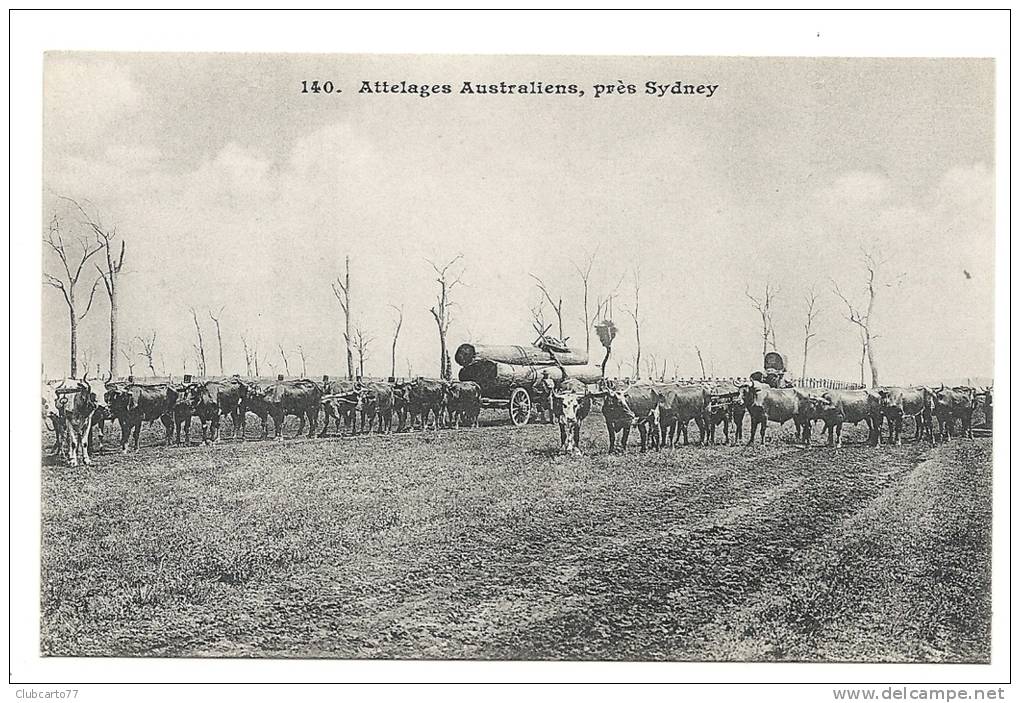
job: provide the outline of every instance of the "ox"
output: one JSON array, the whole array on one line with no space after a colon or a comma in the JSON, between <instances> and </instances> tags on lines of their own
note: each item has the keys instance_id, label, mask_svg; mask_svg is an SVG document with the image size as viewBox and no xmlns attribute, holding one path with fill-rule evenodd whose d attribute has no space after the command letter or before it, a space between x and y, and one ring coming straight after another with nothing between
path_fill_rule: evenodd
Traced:
<instances>
[{"instance_id":1,"label":"ox","mask_svg":"<svg viewBox=\"0 0 1020 703\"><path fill-rule=\"evenodd\" d=\"M776 422L781 425L792 419L795 425L797 439L801 441L804 435L803 429L812 415L816 413L819 399L803 389L790 387L784 388L773 388L764 383L752 380L741 385L741 395L746 409L751 418L751 429L748 445L754 444L755 433L759 433L763 444L768 421Z\"/></svg>"},{"instance_id":2,"label":"ox","mask_svg":"<svg viewBox=\"0 0 1020 703\"><path fill-rule=\"evenodd\" d=\"M432 414L434 418L434 428L438 429L443 411L446 393L446 384L442 381L422 378L418 378L409 385L408 404L411 417L411 427L413 428L416 417L420 417L422 432L427 428L429 415Z\"/></svg>"},{"instance_id":3,"label":"ox","mask_svg":"<svg viewBox=\"0 0 1020 703\"><path fill-rule=\"evenodd\" d=\"M889 421L889 443L902 444L901 435L904 418L908 416L913 417L915 432L914 441L920 440L925 434L934 446L935 441L932 422L934 403L934 395L930 390L923 387L904 388L896 387L886 387L877 390L880 398L881 414Z\"/></svg>"},{"instance_id":4,"label":"ox","mask_svg":"<svg viewBox=\"0 0 1020 703\"><path fill-rule=\"evenodd\" d=\"M42 383L42 396L41 400L42 420L46 428L52 430L55 434L55 442L49 453L55 454L60 452L63 444L63 431L58 404L58 396L55 390L59 384L54 382Z\"/></svg>"},{"instance_id":5,"label":"ox","mask_svg":"<svg viewBox=\"0 0 1020 703\"><path fill-rule=\"evenodd\" d=\"M275 440L283 440L283 423L287 415L297 416L300 420L300 425L296 436L300 436L305 429L306 418L309 426L308 437L313 437L317 426L321 399L323 394L320 385L306 378L286 381L279 380L264 388L260 388L249 408L253 407L257 408L256 413L264 412L273 419Z\"/></svg>"},{"instance_id":6,"label":"ox","mask_svg":"<svg viewBox=\"0 0 1020 703\"><path fill-rule=\"evenodd\" d=\"M410 384L406 383L401 383L393 385L393 395L394 413L398 420L398 431L402 431L406 428L410 407Z\"/></svg>"},{"instance_id":7,"label":"ox","mask_svg":"<svg viewBox=\"0 0 1020 703\"><path fill-rule=\"evenodd\" d=\"M121 428L121 448L126 454L129 437L133 436L133 447L137 450L141 425L143 421L151 422L160 419L166 429L166 446L170 445L173 437L174 421L174 412L179 393L177 389L167 384L143 385L131 383L108 388L105 398L112 417L118 420Z\"/></svg>"},{"instance_id":8,"label":"ox","mask_svg":"<svg viewBox=\"0 0 1020 703\"><path fill-rule=\"evenodd\" d=\"M358 390L359 400L358 407L361 417L361 424L360 431L365 433L367 419L367 431L371 433L373 425L377 421L377 433L391 432L394 399L392 387L388 383L374 382L360 386Z\"/></svg>"},{"instance_id":9,"label":"ox","mask_svg":"<svg viewBox=\"0 0 1020 703\"><path fill-rule=\"evenodd\" d=\"M459 381L450 383L446 388L446 403L450 421L455 428L459 428L462 422L468 426L478 427L481 404L481 390L480 385L472 381Z\"/></svg>"},{"instance_id":10,"label":"ox","mask_svg":"<svg viewBox=\"0 0 1020 703\"><path fill-rule=\"evenodd\" d=\"M657 399L658 423L659 438L662 446L675 446L682 432L685 446L689 444L688 427L691 420L695 421L700 433L699 443L704 444L706 435L706 412L712 400L709 391L701 386L686 386L670 384L658 384L650 386Z\"/></svg>"},{"instance_id":11,"label":"ox","mask_svg":"<svg viewBox=\"0 0 1020 703\"><path fill-rule=\"evenodd\" d=\"M56 406L59 422L62 427L61 433L67 444L67 457L71 467L77 467L79 455L86 466L91 464L89 453L89 440L95 411L97 406L95 396L86 378L81 380L69 379L60 383L54 390L56 397Z\"/></svg>"},{"instance_id":12,"label":"ox","mask_svg":"<svg viewBox=\"0 0 1020 703\"><path fill-rule=\"evenodd\" d=\"M730 423L733 423L735 429L734 442L742 441L742 431L745 408L740 398L740 389L733 385L719 385L710 389L711 401L706 413L706 441L711 444L715 443L715 431L717 426L722 424L724 436L724 444L730 444L729 429Z\"/></svg>"},{"instance_id":13,"label":"ox","mask_svg":"<svg viewBox=\"0 0 1020 703\"><path fill-rule=\"evenodd\" d=\"M228 380L189 384L180 396L184 399L182 405L185 410L199 419L201 427L203 444L219 442L221 427L221 416L230 416L232 421L232 437L236 437L239 429L242 441L244 437L245 425L243 408L247 400L249 387L237 377Z\"/></svg>"},{"instance_id":14,"label":"ox","mask_svg":"<svg viewBox=\"0 0 1020 703\"><path fill-rule=\"evenodd\" d=\"M609 437L609 450L611 454L615 449L616 434L622 431L620 450L625 451L631 427L636 426L640 432L641 450L645 452L649 438L655 447L659 449L658 414L658 397L651 387L646 385L636 385L624 390L606 390L602 408Z\"/></svg>"},{"instance_id":15,"label":"ox","mask_svg":"<svg viewBox=\"0 0 1020 703\"><path fill-rule=\"evenodd\" d=\"M939 425L939 436L943 441L947 441L957 420L961 421L961 435L968 438L973 438L971 427L973 413L975 408L976 389L965 386L958 386L954 388L947 388L943 385L938 389L932 391L934 400L934 413Z\"/></svg>"},{"instance_id":16,"label":"ox","mask_svg":"<svg viewBox=\"0 0 1020 703\"><path fill-rule=\"evenodd\" d=\"M580 455L579 439L581 422L590 414L592 401L585 384L575 379L565 379L553 393L551 397L551 407L554 419L560 427L561 450L567 453L575 452Z\"/></svg>"},{"instance_id":17,"label":"ox","mask_svg":"<svg viewBox=\"0 0 1020 703\"><path fill-rule=\"evenodd\" d=\"M824 431L828 433L828 446L833 446L833 435L835 431L835 447L839 449L842 445L842 427L845 422L856 425L862 421L866 422L869 430L868 443L876 447L880 442L882 416L881 397L876 390L861 389L859 390L827 390L822 397L823 401L822 416L825 421Z\"/></svg>"},{"instance_id":18,"label":"ox","mask_svg":"<svg viewBox=\"0 0 1020 703\"><path fill-rule=\"evenodd\" d=\"M348 433L353 433L356 429L356 416L358 409L358 387L354 381L341 380L323 381L323 395L320 402L324 415L323 427L318 437L324 437L327 433L330 421L334 421L337 434L341 434L342 427L346 427Z\"/></svg>"}]
</instances>

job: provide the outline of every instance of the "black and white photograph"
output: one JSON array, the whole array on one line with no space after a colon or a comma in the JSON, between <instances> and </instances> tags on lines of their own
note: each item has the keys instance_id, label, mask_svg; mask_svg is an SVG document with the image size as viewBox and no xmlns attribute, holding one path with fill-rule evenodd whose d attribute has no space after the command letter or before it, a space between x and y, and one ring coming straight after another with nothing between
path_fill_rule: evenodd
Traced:
<instances>
[{"instance_id":1,"label":"black and white photograph","mask_svg":"<svg viewBox=\"0 0 1020 703\"><path fill-rule=\"evenodd\" d=\"M33 232L19 232L40 263L11 296L39 299L39 366L12 373L41 378L41 415L28 474L38 494L38 659L325 660L989 665L1004 613L993 609L993 574L1009 566L993 560L993 478L1009 466L993 460L993 398L1003 389L996 314L998 170L997 73L1005 68L991 56L689 55L679 44L673 54L431 53L330 51L116 51L50 46L41 55L41 166Z\"/></svg>"}]
</instances>

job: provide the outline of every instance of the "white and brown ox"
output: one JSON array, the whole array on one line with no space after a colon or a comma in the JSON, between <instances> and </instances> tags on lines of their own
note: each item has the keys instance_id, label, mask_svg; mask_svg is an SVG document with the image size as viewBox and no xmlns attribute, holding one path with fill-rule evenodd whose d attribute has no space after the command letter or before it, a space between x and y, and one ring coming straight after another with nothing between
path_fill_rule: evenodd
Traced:
<instances>
[{"instance_id":1,"label":"white and brown ox","mask_svg":"<svg viewBox=\"0 0 1020 703\"><path fill-rule=\"evenodd\" d=\"M551 396L551 407L554 420L559 426L562 452L581 454L579 443L581 424L590 412L592 401L585 384L575 379L566 379L554 390Z\"/></svg>"},{"instance_id":2,"label":"white and brown ox","mask_svg":"<svg viewBox=\"0 0 1020 703\"><path fill-rule=\"evenodd\" d=\"M66 443L67 458L71 467L76 467L80 456L83 464L87 466L91 464L89 453L89 439L97 406L96 398L86 378L81 380L71 379L64 380L55 388L57 416L60 427L60 435Z\"/></svg>"}]
</instances>

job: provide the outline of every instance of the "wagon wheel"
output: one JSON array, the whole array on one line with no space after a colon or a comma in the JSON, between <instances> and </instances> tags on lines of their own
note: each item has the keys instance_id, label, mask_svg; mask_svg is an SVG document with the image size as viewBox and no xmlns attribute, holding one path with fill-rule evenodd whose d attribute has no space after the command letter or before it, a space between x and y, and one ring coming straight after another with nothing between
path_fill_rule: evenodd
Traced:
<instances>
[{"instance_id":1,"label":"wagon wheel","mask_svg":"<svg viewBox=\"0 0 1020 703\"><path fill-rule=\"evenodd\" d=\"M523 388L517 388L512 393L510 398L509 407L510 418L515 426L527 425L531 417L532 407L532 401L527 391Z\"/></svg>"}]
</instances>

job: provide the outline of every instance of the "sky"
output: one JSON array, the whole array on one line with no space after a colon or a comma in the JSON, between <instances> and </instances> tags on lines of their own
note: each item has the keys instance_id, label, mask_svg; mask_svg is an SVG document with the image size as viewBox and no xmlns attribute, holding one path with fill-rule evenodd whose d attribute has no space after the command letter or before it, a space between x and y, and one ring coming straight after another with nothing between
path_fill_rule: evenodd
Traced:
<instances>
[{"instance_id":1,"label":"sky","mask_svg":"<svg viewBox=\"0 0 1020 703\"><path fill-rule=\"evenodd\" d=\"M696 348L713 376L746 375L761 366L761 319L744 292L778 286L774 314L777 346L799 374L803 356L805 296L814 288L820 310L807 375L858 380L860 345L833 282L856 303L864 303L863 251L881 259L873 321L875 355L883 384L992 376L994 321L994 63L977 59L793 59L657 57L391 56L272 54L47 54L44 66L43 231L55 213L70 237L83 226L61 195L82 201L127 243L120 302L120 337L139 375L145 366L136 337L156 334L156 371L195 371L193 308L200 314L210 372L218 372L211 312L222 311L224 373L246 372L241 335L260 346L262 373L284 372L281 345L292 374L300 373L299 346L310 377L344 372L343 317L330 285L350 256L354 319L372 337L365 374L389 376L395 305L404 309L396 356L397 375L439 375L438 334L429 310L438 291L431 262L457 261L450 343L526 344L534 339L530 311L541 301L532 273L562 302L569 343L585 348L581 282L575 268L594 254L590 297L613 295L613 317L620 330L608 368L610 375L632 375L636 344L632 312L637 281L642 357L680 377L701 375ZM44 374L61 376L68 368L68 313L58 290L42 286ZM108 368L109 305L101 288L80 329L79 345L95 367ZM462 81L499 82L576 83L584 95L460 95ZM449 95L358 94L362 80L452 85ZM712 95L645 96L649 80L718 86ZM636 94L593 96L594 84L635 84ZM331 80L339 93L301 94L302 81ZM81 284L86 296L97 273L87 269ZM57 261L44 251L43 269L53 274ZM599 361L603 352L592 334L592 357Z\"/></svg>"}]
</instances>

